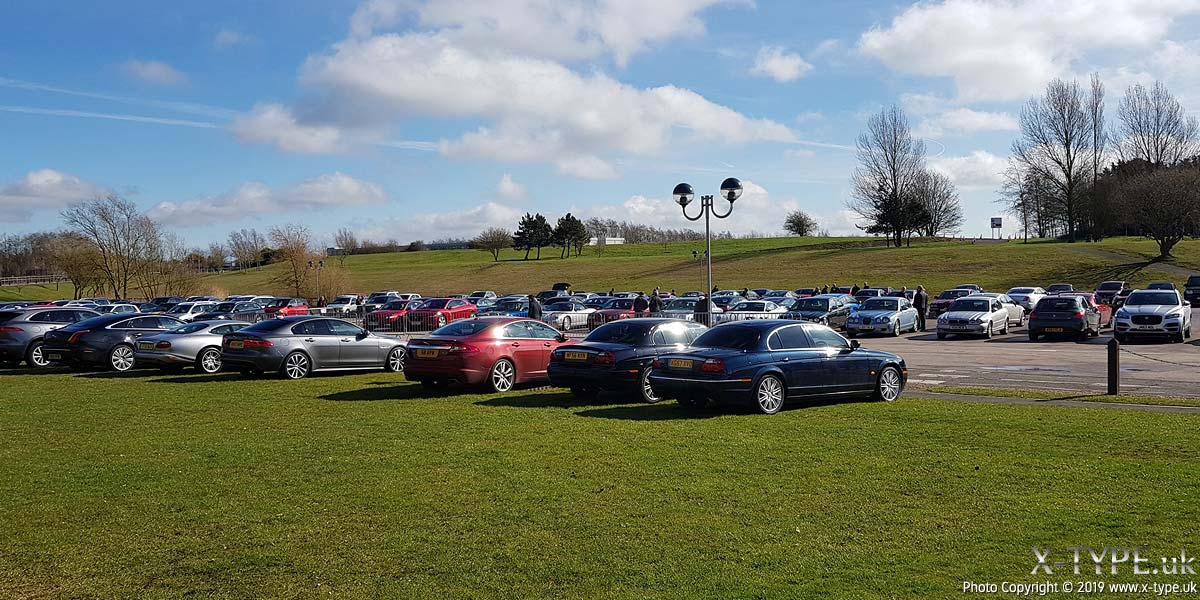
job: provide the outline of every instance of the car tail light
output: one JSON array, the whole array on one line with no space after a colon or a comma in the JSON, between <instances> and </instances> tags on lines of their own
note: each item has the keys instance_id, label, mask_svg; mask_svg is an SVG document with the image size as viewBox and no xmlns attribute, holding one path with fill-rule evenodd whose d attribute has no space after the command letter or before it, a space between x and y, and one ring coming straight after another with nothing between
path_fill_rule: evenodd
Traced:
<instances>
[{"instance_id":1,"label":"car tail light","mask_svg":"<svg viewBox=\"0 0 1200 600\"><path fill-rule=\"evenodd\" d=\"M78 343L80 337L90 332L90 330L80 330L73 333L69 338L67 344L74 344Z\"/></svg>"},{"instance_id":2,"label":"car tail light","mask_svg":"<svg viewBox=\"0 0 1200 600\"><path fill-rule=\"evenodd\" d=\"M471 354L479 352L479 348L475 345L456 342L451 344L448 350L448 353L452 353Z\"/></svg>"},{"instance_id":3,"label":"car tail light","mask_svg":"<svg viewBox=\"0 0 1200 600\"><path fill-rule=\"evenodd\" d=\"M1082 319L1085 315L1084 311L1081 310L1077 310L1073 315L1074 318L1078 319Z\"/></svg>"},{"instance_id":4,"label":"car tail light","mask_svg":"<svg viewBox=\"0 0 1200 600\"><path fill-rule=\"evenodd\" d=\"M0 332L7 333L18 333L24 331L20 327L10 326L0 327Z\"/></svg>"},{"instance_id":5,"label":"car tail light","mask_svg":"<svg viewBox=\"0 0 1200 600\"><path fill-rule=\"evenodd\" d=\"M557 352L552 352L550 356L550 362L553 363L561 362L562 358L561 353Z\"/></svg>"},{"instance_id":6,"label":"car tail light","mask_svg":"<svg viewBox=\"0 0 1200 600\"><path fill-rule=\"evenodd\" d=\"M167 341L160 341L155 344L155 348L162 349L168 349L171 347L171 343Z\"/></svg>"},{"instance_id":7,"label":"car tail light","mask_svg":"<svg viewBox=\"0 0 1200 600\"><path fill-rule=\"evenodd\" d=\"M258 348L273 347L273 342L268 340L252 338L247 338L243 340L243 348Z\"/></svg>"},{"instance_id":8,"label":"car tail light","mask_svg":"<svg viewBox=\"0 0 1200 600\"><path fill-rule=\"evenodd\" d=\"M1037 316L1036 312L1033 312L1031 311L1028 316L1029 319L1033 319L1037 318Z\"/></svg>"},{"instance_id":9,"label":"car tail light","mask_svg":"<svg viewBox=\"0 0 1200 600\"><path fill-rule=\"evenodd\" d=\"M662 360L659 358L655 358L652 362L652 368L654 369L661 370L663 366Z\"/></svg>"},{"instance_id":10,"label":"car tail light","mask_svg":"<svg viewBox=\"0 0 1200 600\"><path fill-rule=\"evenodd\" d=\"M602 351L593 357L593 364L598 364L605 365L614 364L615 360L615 356L610 351Z\"/></svg>"},{"instance_id":11,"label":"car tail light","mask_svg":"<svg viewBox=\"0 0 1200 600\"><path fill-rule=\"evenodd\" d=\"M700 371L706 373L723 373L725 370L725 365L722 359L708 359L701 365Z\"/></svg>"}]
</instances>

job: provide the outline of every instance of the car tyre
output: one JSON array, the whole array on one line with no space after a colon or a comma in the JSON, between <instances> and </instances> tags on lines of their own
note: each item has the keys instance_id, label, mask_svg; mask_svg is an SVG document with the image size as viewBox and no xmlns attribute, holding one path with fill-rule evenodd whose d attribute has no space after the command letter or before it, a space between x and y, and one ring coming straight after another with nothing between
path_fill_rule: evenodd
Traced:
<instances>
[{"instance_id":1,"label":"car tyre","mask_svg":"<svg viewBox=\"0 0 1200 600\"><path fill-rule=\"evenodd\" d=\"M42 341L39 340L32 343L28 348L25 357L25 361L30 367L39 368L47 368L52 364L46 357Z\"/></svg>"},{"instance_id":2,"label":"car tyre","mask_svg":"<svg viewBox=\"0 0 1200 600\"><path fill-rule=\"evenodd\" d=\"M881 371L877 379L877 383L875 388L874 397L877 401L892 402L899 398L903 388L902 378L899 369L893 366L886 366Z\"/></svg>"},{"instance_id":3,"label":"car tyre","mask_svg":"<svg viewBox=\"0 0 1200 600\"><path fill-rule=\"evenodd\" d=\"M984 336L985 339L989 339L993 338L993 331L994 323L989 322L986 328Z\"/></svg>"},{"instance_id":4,"label":"car tyre","mask_svg":"<svg viewBox=\"0 0 1200 600\"><path fill-rule=\"evenodd\" d=\"M280 368L280 373L285 379L294 380L298 380L307 377L311 370L311 361L307 355L302 352L292 352L286 356Z\"/></svg>"},{"instance_id":5,"label":"car tyre","mask_svg":"<svg viewBox=\"0 0 1200 600\"><path fill-rule=\"evenodd\" d=\"M1009 331L1009 322L1006 318L1006 320L1000 332L999 331L1000 335L1007 335Z\"/></svg>"},{"instance_id":6,"label":"car tyre","mask_svg":"<svg viewBox=\"0 0 1200 600\"><path fill-rule=\"evenodd\" d=\"M214 374L220 371L222 367L221 349L215 347L208 347L201 350L196 359L195 368L199 371L208 374Z\"/></svg>"},{"instance_id":7,"label":"car tyre","mask_svg":"<svg viewBox=\"0 0 1200 600\"><path fill-rule=\"evenodd\" d=\"M939 331L935 333L938 340L944 340L946 339L948 334L947 334L943 332Z\"/></svg>"},{"instance_id":8,"label":"car tyre","mask_svg":"<svg viewBox=\"0 0 1200 600\"><path fill-rule=\"evenodd\" d=\"M108 364L113 371L120 372L126 372L132 369L135 362L134 351L132 347L127 344L119 344L110 349L108 356Z\"/></svg>"},{"instance_id":9,"label":"car tyre","mask_svg":"<svg viewBox=\"0 0 1200 600\"><path fill-rule=\"evenodd\" d=\"M754 390L755 398L755 406L760 413L770 415L778 413L782 408L786 395L786 389L780 378L775 375L765 375L759 381Z\"/></svg>"},{"instance_id":10,"label":"car tyre","mask_svg":"<svg viewBox=\"0 0 1200 600\"><path fill-rule=\"evenodd\" d=\"M504 393L510 391L514 386L516 379L516 370L514 364L510 360L502 358L495 363L489 373L487 384L489 390L494 393Z\"/></svg>"},{"instance_id":11,"label":"car tyre","mask_svg":"<svg viewBox=\"0 0 1200 600\"><path fill-rule=\"evenodd\" d=\"M901 330L900 325L898 320L893 327L893 329L891 333L893 337L899 337L901 334Z\"/></svg>"},{"instance_id":12,"label":"car tyre","mask_svg":"<svg viewBox=\"0 0 1200 600\"><path fill-rule=\"evenodd\" d=\"M447 324L447 319L445 315L439 313L436 318L436 326L439 328Z\"/></svg>"},{"instance_id":13,"label":"car tyre","mask_svg":"<svg viewBox=\"0 0 1200 600\"><path fill-rule=\"evenodd\" d=\"M645 403L654 404L661 401L663 398L655 393L650 382L650 377L651 369L648 367L642 370L639 376L639 391L641 400Z\"/></svg>"},{"instance_id":14,"label":"car tyre","mask_svg":"<svg viewBox=\"0 0 1200 600\"><path fill-rule=\"evenodd\" d=\"M1028 337L1031 342L1036 342L1040 338L1039 334L1038 334L1033 331L1029 331L1028 336Z\"/></svg>"},{"instance_id":15,"label":"car tyre","mask_svg":"<svg viewBox=\"0 0 1200 600\"><path fill-rule=\"evenodd\" d=\"M564 317L562 323L562 331L567 332L565 331L570 331L572 327L572 323L570 317Z\"/></svg>"},{"instance_id":16,"label":"car tyre","mask_svg":"<svg viewBox=\"0 0 1200 600\"><path fill-rule=\"evenodd\" d=\"M384 370L391 373L403 372L405 365L405 348L401 346L397 346L390 351L385 359Z\"/></svg>"}]
</instances>

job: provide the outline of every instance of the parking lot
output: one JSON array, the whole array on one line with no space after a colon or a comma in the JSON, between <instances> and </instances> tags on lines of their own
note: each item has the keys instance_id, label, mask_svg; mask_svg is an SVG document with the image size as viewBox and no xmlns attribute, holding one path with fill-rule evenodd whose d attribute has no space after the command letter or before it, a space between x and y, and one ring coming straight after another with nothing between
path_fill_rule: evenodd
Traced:
<instances>
[{"instance_id":1,"label":"parking lot","mask_svg":"<svg viewBox=\"0 0 1200 600\"><path fill-rule=\"evenodd\" d=\"M1011 388L1085 394L1103 393L1107 386L1107 343L1112 339L1111 330L1106 330L1098 337L1085 342L1062 340L1029 341L1024 328L1014 328L1010 334L989 339L957 337L938 341L933 332L906 334L898 338L886 337L861 338L865 346L899 354L905 358L910 370L910 384L917 386L953 386ZM1184 344L1150 341L1122 345L1121 376L1123 393L1180 396L1200 396L1200 341L1193 339ZM1193 318L1200 316L1193 309Z\"/></svg>"}]
</instances>

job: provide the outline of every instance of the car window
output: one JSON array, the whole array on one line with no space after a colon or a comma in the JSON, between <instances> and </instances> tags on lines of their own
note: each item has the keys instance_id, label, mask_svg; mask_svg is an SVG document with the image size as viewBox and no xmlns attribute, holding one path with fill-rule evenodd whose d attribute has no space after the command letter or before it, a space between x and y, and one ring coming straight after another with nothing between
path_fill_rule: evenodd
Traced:
<instances>
[{"instance_id":1,"label":"car window","mask_svg":"<svg viewBox=\"0 0 1200 600\"><path fill-rule=\"evenodd\" d=\"M1130 295L1126 302L1126 306L1149 305L1179 305L1180 301L1178 295L1174 292L1138 292Z\"/></svg>"},{"instance_id":2,"label":"car window","mask_svg":"<svg viewBox=\"0 0 1200 600\"><path fill-rule=\"evenodd\" d=\"M655 345L674 345L678 344L685 345L689 343L691 339L687 335L689 328L680 324L667 324L659 327L655 330L653 341Z\"/></svg>"},{"instance_id":3,"label":"car window","mask_svg":"<svg viewBox=\"0 0 1200 600\"><path fill-rule=\"evenodd\" d=\"M811 347L818 348L825 347L843 349L849 347L849 343L841 336L832 330L826 327L813 325L806 327L806 331L811 343Z\"/></svg>"},{"instance_id":4,"label":"car window","mask_svg":"<svg viewBox=\"0 0 1200 600\"><path fill-rule=\"evenodd\" d=\"M504 337L509 338L532 338L533 336L532 332L530 331L528 322L517 322L505 326L503 333Z\"/></svg>"},{"instance_id":5,"label":"car window","mask_svg":"<svg viewBox=\"0 0 1200 600\"><path fill-rule=\"evenodd\" d=\"M534 337L540 339L556 339L561 335L558 331L544 324L536 322L530 322L529 325Z\"/></svg>"},{"instance_id":6,"label":"car window","mask_svg":"<svg viewBox=\"0 0 1200 600\"><path fill-rule=\"evenodd\" d=\"M53 311L44 311L31 316L28 320L32 322L41 322L64 323L73 322L73 311L62 311L57 310Z\"/></svg>"},{"instance_id":7,"label":"car window","mask_svg":"<svg viewBox=\"0 0 1200 600\"><path fill-rule=\"evenodd\" d=\"M724 325L708 330L695 340L694 346L703 347L726 348L738 350L751 350L758 349L762 339L762 334L756 328L744 327L733 325Z\"/></svg>"},{"instance_id":8,"label":"car window","mask_svg":"<svg viewBox=\"0 0 1200 600\"><path fill-rule=\"evenodd\" d=\"M865 301L860 309L865 310L878 310L893 311L897 310L898 301L891 298L873 298Z\"/></svg>"},{"instance_id":9,"label":"car window","mask_svg":"<svg viewBox=\"0 0 1200 600\"><path fill-rule=\"evenodd\" d=\"M781 344L781 348L786 349L798 349L810 347L810 343L801 326L789 326L776 331L772 337L777 337Z\"/></svg>"},{"instance_id":10,"label":"car window","mask_svg":"<svg viewBox=\"0 0 1200 600\"><path fill-rule=\"evenodd\" d=\"M336 320L325 321L334 335L343 336L350 336L355 337L361 334L363 330L349 323Z\"/></svg>"},{"instance_id":11,"label":"car window","mask_svg":"<svg viewBox=\"0 0 1200 600\"><path fill-rule=\"evenodd\" d=\"M207 325L198 323L191 323L176 327L170 330L171 333L180 334L188 334L203 330L207 327Z\"/></svg>"}]
</instances>

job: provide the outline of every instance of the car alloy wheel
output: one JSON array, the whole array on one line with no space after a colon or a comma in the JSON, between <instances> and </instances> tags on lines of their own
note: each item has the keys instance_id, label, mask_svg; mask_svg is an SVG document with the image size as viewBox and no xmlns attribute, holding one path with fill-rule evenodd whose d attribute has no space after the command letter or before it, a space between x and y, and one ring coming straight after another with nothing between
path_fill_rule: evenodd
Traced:
<instances>
[{"instance_id":1,"label":"car alloy wheel","mask_svg":"<svg viewBox=\"0 0 1200 600\"><path fill-rule=\"evenodd\" d=\"M36 368L44 368L50 366L50 362L46 357L42 342L39 341L32 344L27 353L26 360L29 365Z\"/></svg>"},{"instance_id":2,"label":"car alloy wheel","mask_svg":"<svg viewBox=\"0 0 1200 600\"><path fill-rule=\"evenodd\" d=\"M877 384L876 393L877 399L887 402L895 401L900 395L902 387L901 379L899 371L895 367L889 366L883 369L879 376Z\"/></svg>"},{"instance_id":3,"label":"car alloy wheel","mask_svg":"<svg viewBox=\"0 0 1200 600\"><path fill-rule=\"evenodd\" d=\"M901 335L901 331L899 322L898 321L894 324L892 334L893 337L898 337Z\"/></svg>"},{"instance_id":4,"label":"car alloy wheel","mask_svg":"<svg viewBox=\"0 0 1200 600\"><path fill-rule=\"evenodd\" d=\"M442 314L438 314L436 320L437 327L441 327L445 325L447 321L446 316Z\"/></svg>"},{"instance_id":5,"label":"car alloy wheel","mask_svg":"<svg viewBox=\"0 0 1200 600\"><path fill-rule=\"evenodd\" d=\"M562 323L562 331L569 331L572 327L572 323L570 317L564 317Z\"/></svg>"},{"instance_id":6,"label":"car alloy wheel","mask_svg":"<svg viewBox=\"0 0 1200 600\"><path fill-rule=\"evenodd\" d=\"M396 347L391 350L388 355L385 367L386 370L390 372L401 372L404 370L405 362L405 348L401 347Z\"/></svg>"},{"instance_id":7,"label":"car alloy wheel","mask_svg":"<svg viewBox=\"0 0 1200 600\"><path fill-rule=\"evenodd\" d=\"M993 330L994 324L993 322L989 322L986 328L984 337L988 339L993 338Z\"/></svg>"},{"instance_id":8,"label":"car alloy wheel","mask_svg":"<svg viewBox=\"0 0 1200 600\"><path fill-rule=\"evenodd\" d=\"M659 402L661 399L654 391L650 382L650 368L646 368L642 370L640 377L640 392L642 401L651 404Z\"/></svg>"},{"instance_id":9,"label":"car alloy wheel","mask_svg":"<svg viewBox=\"0 0 1200 600\"><path fill-rule=\"evenodd\" d=\"M206 348L200 354L197 361L197 369L205 373L210 374L219 372L222 367L221 351L216 348Z\"/></svg>"},{"instance_id":10,"label":"car alloy wheel","mask_svg":"<svg viewBox=\"0 0 1200 600\"><path fill-rule=\"evenodd\" d=\"M490 387L493 392L503 393L511 390L515 382L515 368L512 362L507 359L501 359L494 364L489 377Z\"/></svg>"},{"instance_id":11,"label":"car alloy wheel","mask_svg":"<svg viewBox=\"0 0 1200 600\"><path fill-rule=\"evenodd\" d=\"M779 378L773 375L766 375L760 380L755 392L756 396L756 405L760 412L764 414L775 414L781 409L784 401L784 390L783 385Z\"/></svg>"},{"instance_id":12,"label":"car alloy wheel","mask_svg":"<svg viewBox=\"0 0 1200 600\"><path fill-rule=\"evenodd\" d=\"M295 352L286 356L282 369L282 373L286 379L296 380L304 378L309 374L310 368L310 362L307 356L299 352Z\"/></svg>"},{"instance_id":13,"label":"car alloy wheel","mask_svg":"<svg viewBox=\"0 0 1200 600\"><path fill-rule=\"evenodd\" d=\"M115 347L109 352L109 361L113 371L122 372L128 371L134 367L134 351L130 346L122 344Z\"/></svg>"}]
</instances>

